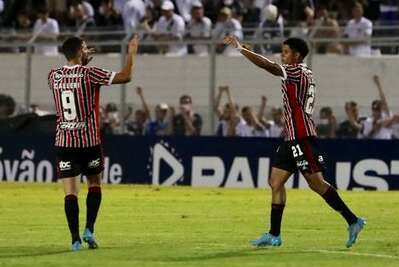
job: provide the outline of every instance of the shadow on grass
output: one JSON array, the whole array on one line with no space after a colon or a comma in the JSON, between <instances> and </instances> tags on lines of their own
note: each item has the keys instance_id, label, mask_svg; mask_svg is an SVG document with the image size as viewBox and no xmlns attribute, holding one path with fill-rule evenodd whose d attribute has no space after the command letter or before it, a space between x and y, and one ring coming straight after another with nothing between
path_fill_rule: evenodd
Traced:
<instances>
[{"instance_id":1,"label":"shadow on grass","mask_svg":"<svg viewBox=\"0 0 399 267\"><path fill-rule=\"evenodd\" d=\"M213 253L208 253L191 251L191 253L185 256L178 256L154 255L150 257L136 255L135 259L136 261L149 262L180 263L187 262L219 260L227 259L242 258L268 257L272 254L275 256L282 256L300 254L312 254L316 253L311 251L287 250L277 250L274 248L267 247L261 248L253 248L249 247L247 248L237 249L228 251ZM138 246L116 246L112 247L101 247L100 250L123 250L130 249L134 250Z\"/></svg>"},{"instance_id":2,"label":"shadow on grass","mask_svg":"<svg viewBox=\"0 0 399 267\"><path fill-rule=\"evenodd\" d=\"M278 251L272 248L260 248L256 249L252 248L244 248L246 249L228 251L216 253L197 255L180 256L174 257L173 256L159 257L156 260L152 259L141 259L145 261L160 262L186 262L197 261L218 260L238 258L263 257L261 256L268 257L272 252L274 256L278 255L285 256L283 255L304 254L310 254L313 252L299 251Z\"/></svg>"},{"instance_id":3,"label":"shadow on grass","mask_svg":"<svg viewBox=\"0 0 399 267\"><path fill-rule=\"evenodd\" d=\"M24 246L18 247L14 246L10 248L0 247L0 259L13 258L35 257L47 256L64 254L70 252L70 250L64 247L60 247L58 248L53 246L51 247L47 246L37 247L30 247Z\"/></svg>"},{"instance_id":4,"label":"shadow on grass","mask_svg":"<svg viewBox=\"0 0 399 267\"><path fill-rule=\"evenodd\" d=\"M191 255L183 256L166 256L162 255L150 257L136 257L134 260L146 262L174 262L178 263L185 262L206 261L238 258L267 257L272 253L275 256L279 256L301 254L312 254L312 251L284 250L278 250L271 248L244 248L234 250L215 253L210 253L192 252ZM24 258L49 256L66 254L72 252L64 247L50 247L46 246L40 247L28 247L25 246L21 247L16 247L8 248L0 247L0 259ZM117 246L113 247L101 247L98 251L120 250L133 249L137 246ZM84 248L82 251L91 251Z\"/></svg>"}]
</instances>

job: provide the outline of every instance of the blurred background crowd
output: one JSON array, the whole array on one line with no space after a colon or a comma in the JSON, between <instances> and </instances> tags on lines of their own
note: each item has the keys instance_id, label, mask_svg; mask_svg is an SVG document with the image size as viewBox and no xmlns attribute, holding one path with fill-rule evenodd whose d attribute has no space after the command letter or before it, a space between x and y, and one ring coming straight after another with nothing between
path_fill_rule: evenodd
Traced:
<instances>
[{"instance_id":1,"label":"blurred background crowd","mask_svg":"<svg viewBox=\"0 0 399 267\"><path fill-rule=\"evenodd\" d=\"M46 42L60 40L60 32L72 33L90 38L92 31L110 31L109 36L101 36L96 39L110 38L112 32L121 32L125 33L140 32L142 39L157 41L204 40L212 38L220 41L226 34L232 34L244 40L270 39L290 36L320 38L336 38L336 41L323 42L315 45L316 52L327 53L349 54L359 56L374 54L398 52L390 50L373 49L367 39L371 36L391 36L397 29L388 27L399 24L399 1L393 0L222 0L89 0L0 0L0 26L3 32L2 39L10 42L28 40L33 36L36 42ZM209 52L206 45L188 45L178 44L144 48L139 52L146 53L160 52L173 56L181 56L190 53L204 56ZM57 54L57 46L36 47L37 52L48 55ZM279 52L279 45L257 45L255 49L265 52ZM216 47L217 52L229 55L236 53L220 44ZM360 39L352 42L340 42L339 38L347 37ZM380 30L373 30L373 27L389 26ZM24 38L23 33L27 34Z\"/></svg>"},{"instance_id":2,"label":"blurred background crowd","mask_svg":"<svg viewBox=\"0 0 399 267\"><path fill-rule=\"evenodd\" d=\"M137 86L136 91L137 97L141 100L142 106L134 111L131 106L122 118L116 103L109 103L101 108L101 128L104 135L125 133L135 136L202 136L203 117L196 112L195 103L190 95L183 95L179 97L177 106L166 103L160 103L156 104L147 102L143 88ZM390 110L379 76L375 75L372 79L378 92L379 98L371 101L369 114L360 114L357 101L349 101L345 103L346 118L342 121L337 121L332 108L327 106L321 108L318 114L314 114L319 138L344 138L367 139L399 139L399 115L393 114ZM269 107L267 96L260 96L260 103L256 107L243 105L235 100L228 86L220 86L215 101L214 111L217 118L216 136L258 137L269 138L278 138L283 137L284 121L283 123L283 108L275 106ZM15 102L10 96L0 95L0 131L2 122L10 124L11 119L21 113L50 119L56 116L50 112L42 110L36 105L31 105L30 111L19 111ZM155 106L154 110L150 110L150 105Z\"/></svg>"},{"instance_id":3,"label":"blurred background crowd","mask_svg":"<svg viewBox=\"0 0 399 267\"><path fill-rule=\"evenodd\" d=\"M257 52L279 54L282 37L301 37L311 42L313 52L321 54L330 53L364 57L385 54L398 54L398 44L383 46L371 45L370 37L392 38L399 35L399 1L393 0L186 0L0 0L0 45L0 52L25 52L27 42L34 43L34 53L51 56L59 54L59 44L67 37L73 35L80 36L93 43L109 40L122 40L133 33L138 33L145 44L141 46L139 53L160 53L170 56L183 56L189 54L207 56L210 52L209 40L214 41L216 53L232 56L237 55L237 51L224 46L220 41L227 35L233 35L251 44ZM127 133L131 135L176 135L197 136L202 134L203 118L196 109L195 100L189 95L182 95L173 103L146 103L145 88L138 87L136 92L142 103L142 107L133 109L130 105L124 115L117 103L104 104L101 111L103 133L108 134ZM333 108L328 106L321 107L319 114L314 114L319 136L325 138L365 138L384 139L399 138L398 116L392 114L384 94L382 84L378 76L371 77L381 97L371 102L369 114L360 114L356 100L345 102L345 119L337 121ZM259 96L260 102L255 106L248 106L234 99L229 86L219 86L213 110L218 122L214 134L220 136L234 136L281 137L283 128L282 109L277 106L269 106L267 96ZM30 109L22 110L12 97L0 93L0 128L5 127L2 121L11 119L22 114L30 114L34 116L53 118L54 114L35 104L30 104ZM121 46L108 47L95 46L99 53L115 52L120 53ZM343 114L342 110L334 111ZM13 124L8 121L7 127Z\"/></svg>"}]
</instances>

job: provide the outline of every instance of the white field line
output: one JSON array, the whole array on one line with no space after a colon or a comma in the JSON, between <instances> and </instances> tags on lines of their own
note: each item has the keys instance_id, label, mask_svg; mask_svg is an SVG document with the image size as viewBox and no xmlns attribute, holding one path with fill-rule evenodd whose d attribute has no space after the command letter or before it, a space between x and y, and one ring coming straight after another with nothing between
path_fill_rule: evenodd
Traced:
<instances>
[{"instance_id":1,"label":"white field line","mask_svg":"<svg viewBox=\"0 0 399 267\"><path fill-rule=\"evenodd\" d=\"M399 260L399 256L389 255L383 254L365 253L355 252L347 251L343 251L325 250L304 250L304 252L312 252L330 254L339 254L353 256L373 257L380 258L390 259L394 259Z\"/></svg>"}]
</instances>

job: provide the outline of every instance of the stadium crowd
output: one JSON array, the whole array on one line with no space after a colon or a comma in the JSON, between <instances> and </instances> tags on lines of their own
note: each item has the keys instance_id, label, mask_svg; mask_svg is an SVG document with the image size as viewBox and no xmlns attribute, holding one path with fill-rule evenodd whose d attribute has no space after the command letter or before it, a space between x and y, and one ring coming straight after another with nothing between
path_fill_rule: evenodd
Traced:
<instances>
[{"instance_id":1,"label":"stadium crowd","mask_svg":"<svg viewBox=\"0 0 399 267\"><path fill-rule=\"evenodd\" d=\"M0 23L2 30L11 29L20 32L33 33L37 41L56 41L60 34L60 29L69 31L81 36L86 32L92 30L123 30L127 32L140 32L142 38L150 40L177 41L187 38L193 40L205 40L213 37L218 40L229 34L248 40L256 38L267 40L277 37L307 37L332 38L347 37L363 39L359 41L346 43L333 42L316 44L317 51L321 53L328 52L361 56L373 54L368 38L373 35L383 34L385 32L373 33L373 25L395 25L399 19L399 5L397 0L267 0L151 0L69 0L65 1L55 0L0 0ZM161 52L173 56L180 56L189 53L204 55L208 54L208 47L204 45L184 45L177 42L176 44L148 49L140 52ZM37 46L36 52L48 55L57 54L57 46L52 46ZM266 45L255 48L264 52L279 52L279 46ZM222 43L217 46L217 52L230 55L237 52L226 48ZM17 39L21 41L21 37L7 36L8 41Z\"/></svg>"},{"instance_id":2,"label":"stadium crowd","mask_svg":"<svg viewBox=\"0 0 399 267\"><path fill-rule=\"evenodd\" d=\"M196 110L191 96L187 95L180 96L177 108L166 103L158 103L152 112L141 87L136 87L136 93L141 102L142 107L135 110L130 106L123 118L118 107L115 103L109 103L101 108L101 125L103 134L121 134L122 132L135 136L202 136L203 117ZM317 127L317 133L320 138L348 138L371 139L399 139L399 116L392 113L387 102L379 77L375 75L373 80L379 93L379 98L372 101L369 116L361 116L358 105L355 101L349 101L345 103L346 120L338 122L331 107L321 107L318 115L314 115ZM216 136L226 136L278 138L283 136L283 111L281 107L268 107L266 96L262 96L260 104L256 107L246 106L240 106L234 99L228 86L220 86L215 100L214 111L217 119ZM16 103L10 96L0 95L0 130L3 123L8 123L6 118L11 118L23 113L31 113L40 116L55 116L52 112L42 110L36 105L32 105L29 111L18 110Z\"/></svg>"}]
</instances>

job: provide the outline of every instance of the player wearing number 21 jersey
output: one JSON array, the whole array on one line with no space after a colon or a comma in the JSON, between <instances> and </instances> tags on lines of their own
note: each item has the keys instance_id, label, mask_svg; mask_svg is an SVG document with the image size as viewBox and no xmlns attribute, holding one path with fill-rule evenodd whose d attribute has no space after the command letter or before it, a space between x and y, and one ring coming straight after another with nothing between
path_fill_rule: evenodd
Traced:
<instances>
[{"instance_id":1,"label":"player wearing number 21 jersey","mask_svg":"<svg viewBox=\"0 0 399 267\"><path fill-rule=\"evenodd\" d=\"M119 72L113 72L87 65L92 58L90 55L95 51L87 48L86 42L76 36L66 40L63 44L62 49L67 61L66 65L49 71L48 83L54 97L57 117L55 142L56 150L58 179L62 179L65 195L64 204L65 212L72 240L71 250L76 251L81 249L82 243L79 231L78 185L80 180L80 175L86 175L88 184L88 192L86 201L87 215L85 229L82 238L92 250L99 246L94 237L94 226L100 206L102 196L101 191L101 180L103 168L103 160L100 133L100 102L100 88L104 86L130 82L138 45L137 36L129 42L128 54L125 67Z\"/></svg>"},{"instance_id":2,"label":"player wearing number 21 jersey","mask_svg":"<svg viewBox=\"0 0 399 267\"><path fill-rule=\"evenodd\" d=\"M312 72L303 62L309 51L307 44L304 40L296 38L288 39L283 43L281 57L282 65L273 62L261 55L255 53L248 49L243 47L235 37L227 36L224 41L226 45L231 45L239 50L246 58L257 66L276 76L280 77L282 81L283 108L285 140L278 148L273 158L272 169L269 181L272 191L272 201L270 219L270 230L257 239L250 242L255 246L280 246L282 242L281 233L281 223L286 200L286 193L284 185L294 171L301 171L311 189L323 197L329 206L341 214L348 224L349 237L346 243L346 247L351 247L356 241L359 233L365 224L365 220L356 216L348 207L340 197L335 189L325 181L323 174L324 168L324 158L320 151L317 143L315 127L312 117L315 101L315 91L316 87Z\"/></svg>"}]
</instances>

